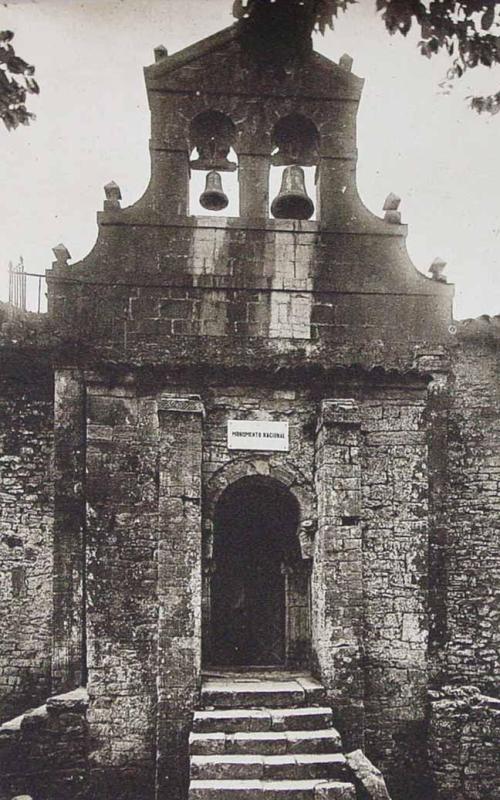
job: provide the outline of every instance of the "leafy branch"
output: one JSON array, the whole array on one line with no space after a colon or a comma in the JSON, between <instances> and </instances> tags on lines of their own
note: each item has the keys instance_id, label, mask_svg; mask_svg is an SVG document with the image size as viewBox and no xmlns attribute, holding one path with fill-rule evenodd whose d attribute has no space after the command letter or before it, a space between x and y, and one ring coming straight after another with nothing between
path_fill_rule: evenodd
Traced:
<instances>
[{"instance_id":1,"label":"leafy branch","mask_svg":"<svg viewBox=\"0 0 500 800\"><path fill-rule=\"evenodd\" d=\"M489 67L500 63L500 3L493 0L397 0L374 0L376 9L380 14L387 30L391 35L398 34L406 36L413 27L419 29L421 38L419 44L420 53L427 58L444 51L452 61L447 75L449 81L459 78L468 70L481 65ZM345 12L357 0L235 0L232 13L239 21L242 42L248 53L259 60L285 67L310 53L312 31L317 30L324 34L327 28L333 29L335 19L340 12ZM478 111L496 112L500 110L500 92L489 96L471 98L471 106Z\"/></svg>"},{"instance_id":2,"label":"leafy branch","mask_svg":"<svg viewBox=\"0 0 500 800\"><path fill-rule=\"evenodd\" d=\"M16 54L14 48L11 43L14 36L13 31L0 31L0 118L8 130L14 129L20 124L26 125L36 116L27 110L25 103L28 94L39 94L39 87L33 76L35 69Z\"/></svg>"}]
</instances>

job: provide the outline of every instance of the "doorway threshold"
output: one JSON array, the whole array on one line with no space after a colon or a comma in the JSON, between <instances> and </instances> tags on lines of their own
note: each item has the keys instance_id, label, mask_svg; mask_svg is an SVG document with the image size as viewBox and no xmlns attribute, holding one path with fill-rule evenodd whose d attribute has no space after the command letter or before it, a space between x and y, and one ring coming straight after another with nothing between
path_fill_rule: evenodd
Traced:
<instances>
[{"instance_id":1,"label":"doorway threshold","mask_svg":"<svg viewBox=\"0 0 500 800\"><path fill-rule=\"evenodd\" d=\"M312 677L309 672L284 670L260 670L235 671L229 670L204 672L202 676L201 697L202 707L230 708L293 707L316 705L324 702L325 692L321 683Z\"/></svg>"},{"instance_id":2,"label":"doorway threshold","mask_svg":"<svg viewBox=\"0 0 500 800\"><path fill-rule=\"evenodd\" d=\"M301 677L308 678L312 677L311 671L304 669L292 669L279 666L260 666L223 667L207 667L202 669L202 679L216 679L221 678L239 680L243 679L266 680L294 680Z\"/></svg>"}]
</instances>

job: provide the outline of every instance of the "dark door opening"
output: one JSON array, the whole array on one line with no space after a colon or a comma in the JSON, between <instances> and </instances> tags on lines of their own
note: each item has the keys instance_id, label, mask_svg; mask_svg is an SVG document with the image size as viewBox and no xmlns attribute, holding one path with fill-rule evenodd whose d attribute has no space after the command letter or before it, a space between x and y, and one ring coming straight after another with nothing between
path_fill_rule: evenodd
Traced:
<instances>
[{"instance_id":1,"label":"dark door opening","mask_svg":"<svg viewBox=\"0 0 500 800\"><path fill-rule=\"evenodd\" d=\"M213 557L210 584L209 636L205 637L206 647L205 660L215 666L237 667L248 666L277 667L287 665L289 617L287 590L289 583L290 565L300 563L300 551L297 534L299 510L296 500L286 487L273 479L256 476L241 479L227 488L222 495L216 508L214 524Z\"/></svg>"}]
</instances>

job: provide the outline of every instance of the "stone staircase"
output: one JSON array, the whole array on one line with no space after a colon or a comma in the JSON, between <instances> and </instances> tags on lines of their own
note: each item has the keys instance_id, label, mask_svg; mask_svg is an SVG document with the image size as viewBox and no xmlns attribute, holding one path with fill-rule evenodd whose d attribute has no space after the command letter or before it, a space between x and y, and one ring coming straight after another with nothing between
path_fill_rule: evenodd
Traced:
<instances>
[{"instance_id":1,"label":"stone staircase","mask_svg":"<svg viewBox=\"0 0 500 800\"><path fill-rule=\"evenodd\" d=\"M322 705L323 691L321 685L309 677L301 676L280 680L269 677L232 677L206 679L202 689L202 710L195 712L190 742L190 777L189 800L301 800L356 800L355 787L349 779L339 733L333 727L331 709Z\"/></svg>"}]
</instances>

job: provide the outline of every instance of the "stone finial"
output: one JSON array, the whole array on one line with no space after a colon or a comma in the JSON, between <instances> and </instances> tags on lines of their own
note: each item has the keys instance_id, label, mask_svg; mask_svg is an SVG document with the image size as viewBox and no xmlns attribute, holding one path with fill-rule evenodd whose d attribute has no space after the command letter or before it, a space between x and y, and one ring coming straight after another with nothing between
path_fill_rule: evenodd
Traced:
<instances>
[{"instance_id":1,"label":"stone finial","mask_svg":"<svg viewBox=\"0 0 500 800\"><path fill-rule=\"evenodd\" d=\"M155 63L157 63L164 59L164 58L168 57L168 52L167 48L163 45L158 45L158 46L154 48L154 55Z\"/></svg>"},{"instance_id":2,"label":"stone finial","mask_svg":"<svg viewBox=\"0 0 500 800\"><path fill-rule=\"evenodd\" d=\"M71 257L71 254L63 243L60 243L51 249L54 254L56 259L57 264L66 266L68 261Z\"/></svg>"},{"instance_id":3,"label":"stone finial","mask_svg":"<svg viewBox=\"0 0 500 800\"><path fill-rule=\"evenodd\" d=\"M115 199L120 201L122 197L120 187L113 181L106 184L104 188L107 200L111 200Z\"/></svg>"},{"instance_id":4,"label":"stone finial","mask_svg":"<svg viewBox=\"0 0 500 800\"><path fill-rule=\"evenodd\" d=\"M104 202L104 210L120 208L120 201L122 197L120 188L113 180L104 186L104 188L106 198Z\"/></svg>"},{"instance_id":5,"label":"stone finial","mask_svg":"<svg viewBox=\"0 0 500 800\"><path fill-rule=\"evenodd\" d=\"M443 274L447 263L442 259L440 257L436 257L433 261L428 271L431 273L432 279L438 281L446 283L446 278Z\"/></svg>"},{"instance_id":6,"label":"stone finial","mask_svg":"<svg viewBox=\"0 0 500 800\"><path fill-rule=\"evenodd\" d=\"M347 72L351 72L353 63L353 58L349 54L345 53L339 58L339 66Z\"/></svg>"},{"instance_id":7,"label":"stone finial","mask_svg":"<svg viewBox=\"0 0 500 800\"><path fill-rule=\"evenodd\" d=\"M392 192L387 195L383 207L384 212L389 210L394 211L398 210L399 206L401 202L401 198Z\"/></svg>"},{"instance_id":8,"label":"stone finial","mask_svg":"<svg viewBox=\"0 0 500 800\"><path fill-rule=\"evenodd\" d=\"M398 209L402 198L391 192L386 198L382 209L385 211L384 220L391 224L401 224L401 214Z\"/></svg>"}]
</instances>

